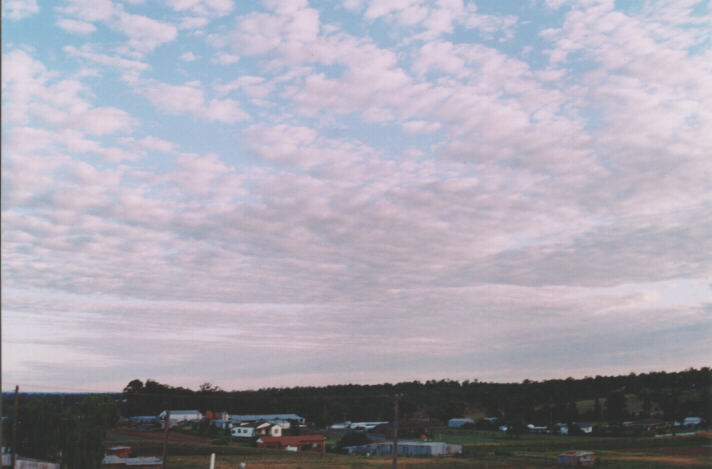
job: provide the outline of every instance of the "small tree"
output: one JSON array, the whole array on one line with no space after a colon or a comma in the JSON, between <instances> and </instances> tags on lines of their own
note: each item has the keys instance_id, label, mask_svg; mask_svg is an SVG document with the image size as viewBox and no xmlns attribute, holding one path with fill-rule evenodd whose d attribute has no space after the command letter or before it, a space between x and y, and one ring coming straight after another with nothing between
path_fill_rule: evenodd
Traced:
<instances>
[{"instance_id":1,"label":"small tree","mask_svg":"<svg viewBox=\"0 0 712 469\"><path fill-rule=\"evenodd\" d=\"M367 444L371 442L370 438L366 434L362 432L348 432L338 441L337 445L337 449L341 450L345 447L354 446L358 446Z\"/></svg>"},{"instance_id":2,"label":"small tree","mask_svg":"<svg viewBox=\"0 0 712 469\"><path fill-rule=\"evenodd\" d=\"M625 413L625 395L621 392L614 392L609 394L606 400L606 414L607 418L611 421L619 422L623 420Z\"/></svg>"}]
</instances>

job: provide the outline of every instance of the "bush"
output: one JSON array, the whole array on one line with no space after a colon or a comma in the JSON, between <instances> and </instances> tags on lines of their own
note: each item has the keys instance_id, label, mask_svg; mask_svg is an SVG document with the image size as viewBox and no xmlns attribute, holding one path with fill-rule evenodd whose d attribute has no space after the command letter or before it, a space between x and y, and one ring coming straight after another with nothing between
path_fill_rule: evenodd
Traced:
<instances>
[{"instance_id":1,"label":"bush","mask_svg":"<svg viewBox=\"0 0 712 469\"><path fill-rule=\"evenodd\" d=\"M345 447L354 446L358 446L367 444L371 442L370 438L364 433L360 432L349 432L342 437L337 444L337 449L340 450Z\"/></svg>"}]
</instances>

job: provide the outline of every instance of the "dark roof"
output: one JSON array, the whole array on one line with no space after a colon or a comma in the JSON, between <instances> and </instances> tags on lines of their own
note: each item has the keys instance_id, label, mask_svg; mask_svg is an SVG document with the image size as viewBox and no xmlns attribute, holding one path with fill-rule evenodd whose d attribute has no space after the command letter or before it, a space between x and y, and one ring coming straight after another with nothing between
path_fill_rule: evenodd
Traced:
<instances>
[{"instance_id":1,"label":"dark roof","mask_svg":"<svg viewBox=\"0 0 712 469\"><path fill-rule=\"evenodd\" d=\"M265 443L279 442L285 445L296 445L313 443L318 442L322 442L327 438L322 435L300 435L298 436L290 436L274 437L268 436L260 437L258 441Z\"/></svg>"}]
</instances>

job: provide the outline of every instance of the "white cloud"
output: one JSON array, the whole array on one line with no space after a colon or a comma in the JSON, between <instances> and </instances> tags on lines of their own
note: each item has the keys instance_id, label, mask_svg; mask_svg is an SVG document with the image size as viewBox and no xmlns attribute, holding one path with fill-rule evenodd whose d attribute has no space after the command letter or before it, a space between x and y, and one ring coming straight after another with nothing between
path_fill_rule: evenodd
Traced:
<instances>
[{"instance_id":1,"label":"white cloud","mask_svg":"<svg viewBox=\"0 0 712 469\"><path fill-rule=\"evenodd\" d=\"M224 16L231 12L234 6L232 0L169 0L168 3L175 11L188 11L200 15L206 15Z\"/></svg>"},{"instance_id":2,"label":"white cloud","mask_svg":"<svg viewBox=\"0 0 712 469\"><path fill-rule=\"evenodd\" d=\"M173 25L155 20L145 16L120 12L118 15L118 20L113 27L121 31L129 37L129 46L136 50L143 52L150 52L158 46L165 43L173 41L177 36L177 28Z\"/></svg>"},{"instance_id":3,"label":"white cloud","mask_svg":"<svg viewBox=\"0 0 712 469\"><path fill-rule=\"evenodd\" d=\"M615 9L615 3L579 2L555 12L545 10L548 28L536 42L514 36L519 23L529 33L545 26L462 2L379 1L347 2L345 8L296 2L272 2L237 13L230 2L177 0L161 11L123 3L72 1L56 8L58 28L107 29L116 36L93 35L91 45L45 44L39 51L15 43L3 56L3 310L14 323L10 343L33 347L52 313L53 341L45 350L73 360L84 349L88 366L66 365L47 378L59 383L73 375L99 384L132 379L142 356L160 357L160 366L142 361L141 373L177 384L183 369L196 369L196 383L233 373L258 384L283 380L391 380L416 376L429 380L447 368L453 377L512 379L531 373L595 373L621 368L620 355L631 356L630 368L702 365L709 354L710 192L712 141L712 53L709 48L709 9L689 2L655 2ZM187 68L150 52L176 39L180 28L187 29L175 56L191 59L208 44L216 50L198 55L228 67ZM259 364L209 365L227 348L246 357L260 357ZM12 376L37 377L49 364L12 361ZM543 338L554 335L573 347L564 355ZM286 355L263 345L277 342L297 354ZM382 333L395 328L402 332L395 342ZM94 364L101 359L113 363L110 373ZM197 315L211 323L195 333ZM77 61L54 62L63 52ZM601 343L597 354L577 354Z\"/></svg>"},{"instance_id":4,"label":"white cloud","mask_svg":"<svg viewBox=\"0 0 712 469\"><path fill-rule=\"evenodd\" d=\"M68 16L75 16L86 22L103 21L109 20L117 12L117 8L111 0L68 0L64 6L57 7L57 10Z\"/></svg>"},{"instance_id":5,"label":"white cloud","mask_svg":"<svg viewBox=\"0 0 712 469\"><path fill-rule=\"evenodd\" d=\"M3 68L10 71L3 74L3 87L9 95L4 115L9 122L23 124L29 122L30 117L34 117L59 128L77 129L95 135L103 135L128 130L133 126L134 122L130 115L124 111L114 107L92 107L90 103L81 96L86 90L82 83L76 80L68 79L49 84L51 76L41 62L35 60L23 51L15 50L3 55Z\"/></svg>"},{"instance_id":6,"label":"white cloud","mask_svg":"<svg viewBox=\"0 0 712 469\"><path fill-rule=\"evenodd\" d=\"M401 123L401 125L406 132L411 134L430 133L435 132L441 128L441 124L437 122L430 122L419 120L414 121L409 121Z\"/></svg>"},{"instance_id":7,"label":"white cloud","mask_svg":"<svg viewBox=\"0 0 712 469\"><path fill-rule=\"evenodd\" d=\"M144 92L147 98L156 106L173 114L188 112L211 121L220 122L230 124L249 119L249 115L240 108L239 103L231 99L213 99L207 102L201 87L190 84L182 85L171 85L163 83L156 83L147 87Z\"/></svg>"},{"instance_id":8,"label":"white cloud","mask_svg":"<svg viewBox=\"0 0 712 469\"><path fill-rule=\"evenodd\" d=\"M95 31L96 27L91 23L88 22L64 18L58 20L57 23L58 26L63 29L70 32L80 34L89 34Z\"/></svg>"},{"instance_id":9,"label":"white cloud","mask_svg":"<svg viewBox=\"0 0 712 469\"><path fill-rule=\"evenodd\" d=\"M90 45L84 45L79 48L72 46L65 46L64 51L72 56L83 58L99 64L126 69L130 69L138 71L143 71L148 69L149 65L145 62L137 60L129 59L116 55L110 55L101 53L94 51Z\"/></svg>"},{"instance_id":10,"label":"white cloud","mask_svg":"<svg viewBox=\"0 0 712 469\"><path fill-rule=\"evenodd\" d=\"M223 65L228 65L236 63L240 59L239 55L231 54L222 52L218 52L213 59L214 62Z\"/></svg>"},{"instance_id":11,"label":"white cloud","mask_svg":"<svg viewBox=\"0 0 712 469\"><path fill-rule=\"evenodd\" d=\"M36 0L6 0L2 2L2 16L8 18L15 20L23 19L39 12L39 7Z\"/></svg>"},{"instance_id":12,"label":"white cloud","mask_svg":"<svg viewBox=\"0 0 712 469\"><path fill-rule=\"evenodd\" d=\"M243 132L243 139L245 146L253 151L264 160L278 162L306 168L327 163L342 164L350 164L372 153L374 150L362 144L325 138L318 136L317 132L307 127L280 124L272 127L261 125L251 126Z\"/></svg>"},{"instance_id":13,"label":"white cloud","mask_svg":"<svg viewBox=\"0 0 712 469\"><path fill-rule=\"evenodd\" d=\"M207 25L210 21L207 17L183 17L180 22L179 29L196 29L201 28Z\"/></svg>"},{"instance_id":14,"label":"white cloud","mask_svg":"<svg viewBox=\"0 0 712 469\"><path fill-rule=\"evenodd\" d=\"M176 147L174 143L152 136L148 136L138 141L139 145L147 149L160 151L165 152L170 152L175 151Z\"/></svg>"},{"instance_id":15,"label":"white cloud","mask_svg":"<svg viewBox=\"0 0 712 469\"><path fill-rule=\"evenodd\" d=\"M191 52L188 52L181 54L180 59L184 61L190 62L195 60L198 58Z\"/></svg>"}]
</instances>

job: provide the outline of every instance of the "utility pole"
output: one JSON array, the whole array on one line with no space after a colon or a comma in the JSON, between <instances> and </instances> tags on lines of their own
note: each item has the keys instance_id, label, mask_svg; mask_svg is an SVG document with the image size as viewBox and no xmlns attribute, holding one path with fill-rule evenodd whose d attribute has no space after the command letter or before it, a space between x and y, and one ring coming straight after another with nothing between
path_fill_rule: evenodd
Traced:
<instances>
[{"instance_id":1,"label":"utility pole","mask_svg":"<svg viewBox=\"0 0 712 469\"><path fill-rule=\"evenodd\" d=\"M15 469L17 460L17 422L18 418L19 394L19 385L16 385L14 397L13 422L13 429L12 462L12 468Z\"/></svg>"},{"instance_id":2,"label":"utility pole","mask_svg":"<svg viewBox=\"0 0 712 469\"><path fill-rule=\"evenodd\" d=\"M397 469L398 445L398 431L399 423L398 419L399 407L399 399L400 395L396 393L394 401L394 411L393 434L393 456L392 469Z\"/></svg>"},{"instance_id":3,"label":"utility pole","mask_svg":"<svg viewBox=\"0 0 712 469\"><path fill-rule=\"evenodd\" d=\"M162 469L166 469L167 460L168 454L167 447L168 449L168 432L170 424L170 407L168 406L166 410L166 414L164 426L164 431L163 452Z\"/></svg>"}]
</instances>

